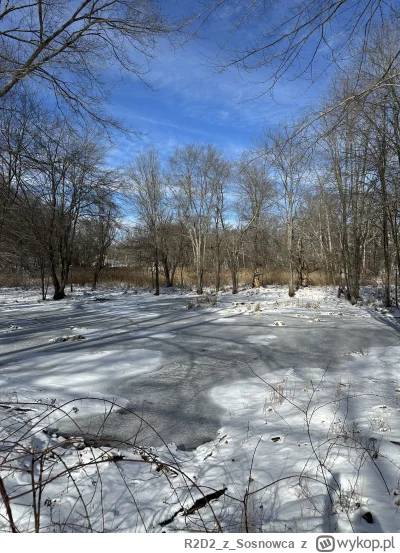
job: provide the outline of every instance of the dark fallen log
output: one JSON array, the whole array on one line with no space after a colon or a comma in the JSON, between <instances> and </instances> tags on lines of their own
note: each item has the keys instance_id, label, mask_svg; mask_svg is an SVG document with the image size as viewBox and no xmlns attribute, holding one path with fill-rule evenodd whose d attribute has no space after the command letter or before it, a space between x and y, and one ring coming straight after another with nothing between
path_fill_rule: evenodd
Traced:
<instances>
[{"instance_id":1,"label":"dark fallen log","mask_svg":"<svg viewBox=\"0 0 400 553\"><path fill-rule=\"evenodd\" d=\"M204 507L210 503L210 501L215 500L222 496L227 490L227 488L222 489L203 496L195 501L193 505L189 508L184 510L183 506L170 517L159 523L161 527L170 524L181 512L185 516L193 514L200 509Z\"/></svg>"}]
</instances>

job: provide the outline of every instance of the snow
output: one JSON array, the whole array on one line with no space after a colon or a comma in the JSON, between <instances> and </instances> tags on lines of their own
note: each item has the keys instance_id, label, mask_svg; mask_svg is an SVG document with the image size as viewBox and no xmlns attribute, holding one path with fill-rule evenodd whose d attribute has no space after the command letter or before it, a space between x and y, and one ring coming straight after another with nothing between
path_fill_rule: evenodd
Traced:
<instances>
[{"instance_id":1,"label":"snow","mask_svg":"<svg viewBox=\"0 0 400 553\"><path fill-rule=\"evenodd\" d=\"M247 337L247 341L250 343L255 344L263 344L267 345L269 344L271 340L273 340L277 338L277 336L273 335L262 335L264 336L256 335L252 335Z\"/></svg>"},{"instance_id":2,"label":"snow","mask_svg":"<svg viewBox=\"0 0 400 553\"><path fill-rule=\"evenodd\" d=\"M272 286L256 290L243 290L237 295L221 294L218 306L184 311L185 294L169 292L170 305L143 291L104 290L92 294L79 289L72 298L58 303L37 301L37 290L1 290L0 302L7 317L1 324L3 344L0 350L5 359L0 366L0 473L10 497L15 524L21 531L32 531L34 527L31 468L32 454L36 460L33 478L43 487L40 522L42 531L167 532L207 531L320 532L400 532L399 506L400 470L400 346L338 347L340 370L332 370L330 363L289 366L271 371L259 360L248 355L249 377L215 384L207 394L223 411L223 421L213 439L188 452L167 441L161 447L90 442L77 435L65 440L55 429L59 418L103 413L106 420L114 409L130 410L130 398L110 393L110 382L119 382L121 391L127 381L135 382L147 374L155 379L166 362L166 347L180 338L179 313L188 314L184 324L193 325L194 338L204 339L197 327L217 329L220 324L227 337L235 326L250 325L241 347L263 348L266 354L291 332L311 331L319 325L345 325L346 320L360 325L360 331L374 324L378 333L388 324L396 342L398 335L397 310L384 312L373 293L364 289L366 300L355 307L336 297L336 288L318 287L299 290L294 298L288 298L286 289ZM34 335L46 315L60 309L60 319L67 320L73 306L88 313L88 324L70 325L70 334L46 327ZM15 354L17 335L32 336L32 347ZM154 327L125 330L124 320L156 322ZM122 321L119 326L103 329L103 317ZM0 525L4 531L8 526L4 505L0 507ZM157 321L173 311L178 318L166 324ZM58 341L63 337L83 335L82 341ZM257 322L265 319L266 324L257 331ZM125 340L123 347L116 347L121 339Z\"/></svg>"},{"instance_id":3,"label":"snow","mask_svg":"<svg viewBox=\"0 0 400 553\"><path fill-rule=\"evenodd\" d=\"M113 404L119 407L128 407L130 403L128 399L120 396L107 394L107 389L110 378L114 380L122 380L135 377L139 375L159 369L162 364L162 353L140 349L127 352L119 351L103 351L82 353L68 352L60 354L31 354L28 359L23 362L13 364L3 371L0 377L0 389L5 397L9 396L11 383L13 390L18 390L18 399L20 403L28 398L33 398L41 403L70 404L74 409L69 415L70 419L77 415L103 413ZM58 420L59 416L52 417Z\"/></svg>"}]
</instances>

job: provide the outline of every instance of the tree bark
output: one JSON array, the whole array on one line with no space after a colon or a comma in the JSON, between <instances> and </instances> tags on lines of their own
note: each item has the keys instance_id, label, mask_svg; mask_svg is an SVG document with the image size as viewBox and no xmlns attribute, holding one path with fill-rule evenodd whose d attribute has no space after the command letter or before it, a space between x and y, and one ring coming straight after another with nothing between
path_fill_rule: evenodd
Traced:
<instances>
[{"instance_id":1,"label":"tree bark","mask_svg":"<svg viewBox=\"0 0 400 553\"><path fill-rule=\"evenodd\" d=\"M155 255L155 295L159 297L160 291L159 268L158 249L156 246Z\"/></svg>"},{"instance_id":2,"label":"tree bark","mask_svg":"<svg viewBox=\"0 0 400 553\"><path fill-rule=\"evenodd\" d=\"M293 251L292 253L293 245L293 222L291 216L287 224L287 242L288 264L288 269L289 273L288 277L289 285L288 294L290 298L295 296L294 284L293 271Z\"/></svg>"}]
</instances>

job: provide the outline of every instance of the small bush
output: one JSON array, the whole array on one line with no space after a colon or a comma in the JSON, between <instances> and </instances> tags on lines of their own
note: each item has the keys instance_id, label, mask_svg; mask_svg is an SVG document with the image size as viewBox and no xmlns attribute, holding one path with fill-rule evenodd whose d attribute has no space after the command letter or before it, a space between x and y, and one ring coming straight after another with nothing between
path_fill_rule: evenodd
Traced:
<instances>
[{"instance_id":1,"label":"small bush","mask_svg":"<svg viewBox=\"0 0 400 553\"><path fill-rule=\"evenodd\" d=\"M200 296L195 299L196 300L187 299L185 303L186 308L188 309L210 307L216 307L218 304L217 296L209 294L207 295Z\"/></svg>"}]
</instances>

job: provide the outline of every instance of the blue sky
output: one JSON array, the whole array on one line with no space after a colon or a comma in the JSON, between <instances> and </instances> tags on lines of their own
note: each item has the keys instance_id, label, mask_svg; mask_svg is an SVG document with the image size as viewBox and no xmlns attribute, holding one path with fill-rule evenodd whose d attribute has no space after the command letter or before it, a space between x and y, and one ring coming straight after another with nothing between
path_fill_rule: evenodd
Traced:
<instances>
[{"instance_id":1,"label":"blue sky","mask_svg":"<svg viewBox=\"0 0 400 553\"><path fill-rule=\"evenodd\" d=\"M160 152L162 158L166 160L176 146L194 142L213 143L229 156L238 156L243 149L248 148L267 126L273 126L283 120L294 118L301 108L318 98L319 86L307 91L307 84L300 81L282 83L274 89L274 98L267 94L255 100L250 100L266 89L264 85L253 84L262 78L263 74L241 76L235 68L217 75L209 63L219 52L219 45L227 37L233 15L226 10L201 31L204 38L188 41L184 48L173 50L166 41L160 42L158 55L146 77L152 89L128 76L114 88L110 110L111 114L143 134L132 141L126 138L119 138L112 152L112 163L117 165L130 162L137 151L154 145ZM251 23L234 37L236 41L247 39L258 30L259 23Z\"/></svg>"}]
</instances>

